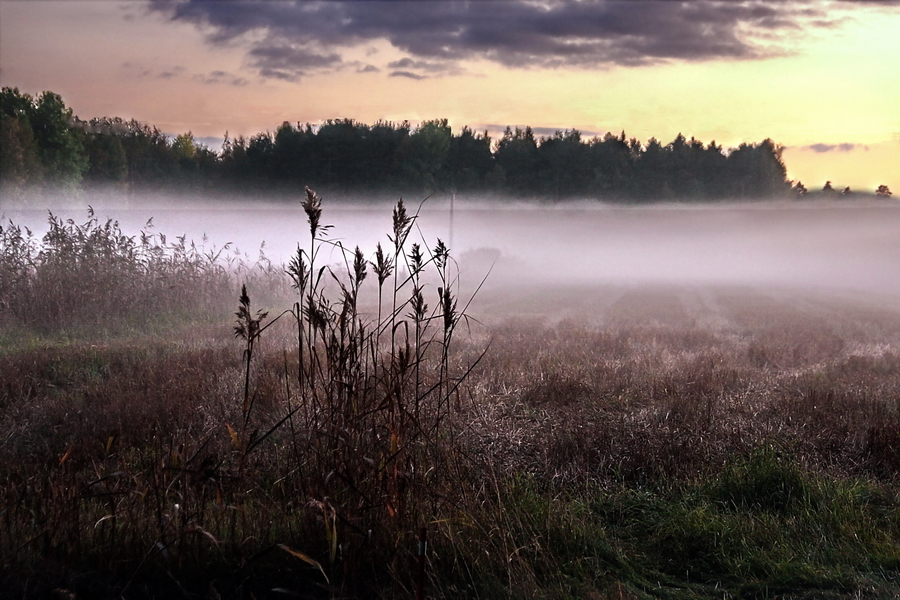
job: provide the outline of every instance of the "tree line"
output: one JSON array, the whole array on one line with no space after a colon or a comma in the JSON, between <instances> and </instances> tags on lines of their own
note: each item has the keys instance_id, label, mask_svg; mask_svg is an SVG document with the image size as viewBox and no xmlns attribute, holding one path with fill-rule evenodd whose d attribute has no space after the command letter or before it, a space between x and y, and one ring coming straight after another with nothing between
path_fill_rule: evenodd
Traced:
<instances>
[{"instance_id":1,"label":"tree line","mask_svg":"<svg viewBox=\"0 0 900 600\"><path fill-rule=\"evenodd\" d=\"M219 153L197 142L190 132L171 138L152 125L118 118L79 120L58 94L46 91L34 98L8 86L0 91L0 185L8 192L35 186L85 187L114 185L130 190L181 189L237 192L302 190L304 186L343 192L482 192L552 200L591 197L606 201L643 202L663 200L690 201L729 198L763 198L805 191L787 180L781 146L769 139L731 149L679 135L667 145L652 137L645 144L622 133L584 139L575 129L538 137L531 128L507 128L499 141L466 127L454 134L446 119L426 121L414 127L408 122L380 121L371 126L351 119L330 120L318 125L284 123L273 132L260 132L248 138L227 136Z\"/></svg>"}]
</instances>

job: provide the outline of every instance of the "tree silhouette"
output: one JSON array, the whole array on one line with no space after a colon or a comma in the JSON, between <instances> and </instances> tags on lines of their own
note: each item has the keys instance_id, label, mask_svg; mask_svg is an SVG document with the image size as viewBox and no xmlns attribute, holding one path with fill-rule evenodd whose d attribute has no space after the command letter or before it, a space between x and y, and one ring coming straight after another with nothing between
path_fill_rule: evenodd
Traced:
<instances>
[{"instance_id":1,"label":"tree silhouette","mask_svg":"<svg viewBox=\"0 0 900 600\"><path fill-rule=\"evenodd\" d=\"M450 146L447 158L447 169L450 177L449 184L452 190L476 190L482 186L485 178L495 165L491 151L491 139L486 130L481 134L475 133L467 126L462 129L459 135L450 137Z\"/></svg>"},{"instance_id":2,"label":"tree silhouette","mask_svg":"<svg viewBox=\"0 0 900 600\"><path fill-rule=\"evenodd\" d=\"M593 174L591 191L605 197L624 197L628 195L633 181L633 164L630 147L626 140L625 131L618 137L609 132L601 139L596 139L589 143L589 160Z\"/></svg>"},{"instance_id":3,"label":"tree silhouette","mask_svg":"<svg viewBox=\"0 0 900 600\"><path fill-rule=\"evenodd\" d=\"M575 129L564 132L557 130L552 137L542 138L536 153L540 185L540 189L546 194L556 199L587 193L594 176L590 163L589 147L581 141L581 133Z\"/></svg>"},{"instance_id":4,"label":"tree silhouette","mask_svg":"<svg viewBox=\"0 0 900 600\"><path fill-rule=\"evenodd\" d=\"M495 154L495 159L505 175L505 185L507 190L531 196L535 195L540 186L540 176L537 169L538 161L537 142L531 128L527 127L523 130L517 127L514 131L507 127L503 136L499 142Z\"/></svg>"},{"instance_id":5,"label":"tree silhouette","mask_svg":"<svg viewBox=\"0 0 900 600\"><path fill-rule=\"evenodd\" d=\"M774 143L771 139L767 139L757 144L742 144L728 155L726 163L726 170L732 182L730 195L742 198L755 198L772 197L784 192L786 180L786 169L781 157L784 148Z\"/></svg>"},{"instance_id":6,"label":"tree silhouette","mask_svg":"<svg viewBox=\"0 0 900 600\"><path fill-rule=\"evenodd\" d=\"M349 192L408 189L424 193L484 190L531 197L593 196L599 199L646 202L662 200L687 201L732 197L749 199L807 192L801 183L790 189L781 155L782 148L769 139L727 150L713 142L708 145L680 133L667 145L652 137L645 144L622 133L586 139L575 128L537 139L531 127L507 129L494 147L487 131L480 134L465 126L455 135L446 119L424 121L413 130L408 122L379 121L371 126L348 119L333 119L318 125L285 122L273 132L261 132L247 138L226 136L220 153L198 144L190 132L171 139L157 128L140 122L109 119L78 122L59 96L48 91L35 99L14 89L2 88L0 115L0 180L7 189L47 182L75 186L84 174L86 184L125 183L131 188L206 187L228 190L302 190L306 184Z\"/></svg>"},{"instance_id":7,"label":"tree silhouette","mask_svg":"<svg viewBox=\"0 0 900 600\"><path fill-rule=\"evenodd\" d=\"M4 87L0 93L0 114L3 120L2 146L2 177L10 183L21 184L33 184L43 181L51 185L73 188L79 185L88 166L88 159L82 141L82 133L72 126L75 122L71 109L67 107L59 95L46 90L36 98L20 93L17 88Z\"/></svg>"},{"instance_id":8,"label":"tree silhouette","mask_svg":"<svg viewBox=\"0 0 900 600\"><path fill-rule=\"evenodd\" d=\"M121 124L121 120L117 123L107 119L95 119L90 122L81 125L84 132L83 144L88 158L88 168L84 176L85 182L97 185L102 184L124 184L128 177L128 162L121 136L116 134L116 126Z\"/></svg>"},{"instance_id":9,"label":"tree silhouette","mask_svg":"<svg viewBox=\"0 0 900 600\"><path fill-rule=\"evenodd\" d=\"M446 178L445 168L451 145L451 130L446 119L423 122L409 138L409 142L404 146L403 159L404 171L413 185L420 187L427 193L434 191L444 183Z\"/></svg>"},{"instance_id":10,"label":"tree silhouette","mask_svg":"<svg viewBox=\"0 0 900 600\"><path fill-rule=\"evenodd\" d=\"M30 115L34 112L31 96L20 94L18 88L3 88L0 92L0 183L6 193L17 192L30 185L40 184L43 180L43 169L31 125Z\"/></svg>"},{"instance_id":11,"label":"tree silhouette","mask_svg":"<svg viewBox=\"0 0 900 600\"><path fill-rule=\"evenodd\" d=\"M635 165L635 175L637 186L638 200L651 201L660 199L669 200L673 198L674 192L669 184L671 163L668 156L669 152L655 137L651 137L639 155Z\"/></svg>"}]
</instances>

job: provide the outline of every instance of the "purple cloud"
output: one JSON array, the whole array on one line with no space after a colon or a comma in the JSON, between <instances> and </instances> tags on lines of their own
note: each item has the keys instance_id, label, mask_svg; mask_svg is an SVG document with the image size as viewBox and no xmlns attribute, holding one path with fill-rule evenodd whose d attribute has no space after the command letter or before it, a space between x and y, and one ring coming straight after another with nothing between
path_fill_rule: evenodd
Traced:
<instances>
[{"instance_id":1,"label":"purple cloud","mask_svg":"<svg viewBox=\"0 0 900 600\"><path fill-rule=\"evenodd\" d=\"M688 2L667 2L656 0L551 0L541 3L516 0L465 2L385 2L381 1L277 2L211 2L207 0L151 0L151 7L175 20L193 23L209 32L206 39L213 44L233 43L249 32L259 41L250 42L249 61L262 75L293 80L311 71L333 70L345 66L335 49L386 39L409 56L403 59L419 67L392 67L391 75L400 72L420 75L453 71L459 59L477 58L519 68L571 66L593 68L615 65L636 66L672 60L756 59L781 54L778 41L800 33L814 22L830 27L838 18L807 2L696 0Z\"/></svg>"},{"instance_id":2,"label":"purple cloud","mask_svg":"<svg viewBox=\"0 0 900 600\"><path fill-rule=\"evenodd\" d=\"M398 71L393 71L388 75L391 77L402 77L411 79L416 80L422 80L428 77L411 72L407 71L397 70Z\"/></svg>"},{"instance_id":3,"label":"purple cloud","mask_svg":"<svg viewBox=\"0 0 900 600\"><path fill-rule=\"evenodd\" d=\"M818 153L825 153L833 151L844 152L849 152L858 149L868 150L868 146L859 144L849 143L831 144L817 143L802 147L804 149L808 149Z\"/></svg>"}]
</instances>

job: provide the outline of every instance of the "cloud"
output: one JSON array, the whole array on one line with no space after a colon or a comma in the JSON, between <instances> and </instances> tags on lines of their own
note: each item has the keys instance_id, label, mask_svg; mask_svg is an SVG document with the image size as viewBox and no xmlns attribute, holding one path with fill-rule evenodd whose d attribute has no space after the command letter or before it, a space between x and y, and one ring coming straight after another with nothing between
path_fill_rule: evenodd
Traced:
<instances>
[{"instance_id":1,"label":"cloud","mask_svg":"<svg viewBox=\"0 0 900 600\"><path fill-rule=\"evenodd\" d=\"M417 80L422 80L428 77L407 71L397 70L399 71L393 71L388 75L391 77L403 77L412 79Z\"/></svg>"},{"instance_id":2,"label":"cloud","mask_svg":"<svg viewBox=\"0 0 900 600\"><path fill-rule=\"evenodd\" d=\"M390 73L390 77L402 76L420 80L428 78L435 75L457 74L460 70L450 63L436 61L418 60L408 57L403 58L388 63L387 67L394 70Z\"/></svg>"},{"instance_id":3,"label":"cloud","mask_svg":"<svg viewBox=\"0 0 900 600\"><path fill-rule=\"evenodd\" d=\"M450 69L448 65L444 63L421 60L415 60L409 57L406 57L402 59L388 63L388 68L399 69L414 69L434 73L444 72Z\"/></svg>"},{"instance_id":4,"label":"cloud","mask_svg":"<svg viewBox=\"0 0 900 600\"><path fill-rule=\"evenodd\" d=\"M384 39L409 56L396 62L409 61L418 68L392 67L391 75L453 73L462 59L482 59L516 68L639 66L669 60L696 61L727 59L755 59L785 54L785 45L815 21L821 26L832 26L839 18L808 2L701 0L674 2L655 0L546 0L542 2L515 0L464 2L380 2L376 1L280 2L211 2L204 0L151 0L151 7L175 21L185 21L203 28L210 44L249 44L248 60L262 75L292 80L312 71L334 70L345 66L338 50L372 43Z\"/></svg>"},{"instance_id":5,"label":"cloud","mask_svg":"<svg viewBox=\"0 0 900 600\"><path fill-rule=\"evenodd\" d=\"M195 82L208 85L214 85L219 84L237 86L239 87L249 85L251 81L222 70L214 70L207 73L198 73L190 74L184 66L178 65L158 71L133 62L124 62L119 66L132 77L153 78L170 80L184 76Z\"/></svg>"},{"instance_id":6,"label":"cloud","mask_svg":"<svg viewBox=\"0 0 900 600\"><path fill-rule=\"evenodd\" d=\"M817 153L825 153L833 151L844 152L849 152L858 149L860 149L868 151L868 146L859 144L849 143L831 144L817 143L801 147L801 149L806 149L811 150Z\"/></svg>"},{"instance_id":7,"label":"cloud","mask_svg":"<svg viewBox=\"0 0 900 600\"><path fill-rule=\"evenodd\" d=\"M179 76L184 73L185 69L183 66L175 66L171 68L158 73L156 76L157 78L166 79L171 79Z\"/></svg>"},{"instance_id":8,"label":"cloud","mask_svg":"<svg viewBox=\"0 0 900 600\"><path fill-rule=\"evenodd\" d=\"M219 70L215 70L205 74L197 74L192 77L193 80L204 84L211 85L223 84L237 86L246 86L250 82L244 78L236 76L225 71Z\"/></svg>"},{"instance_id":9,"label":"cloud","mask_svg":"<svg viewBox=\"0 0 900 600\"><path fill-rule=\"evenodd\" d=\"M133 77L166 79L167 80L175 78L183 75L185 71L185 67L178 65L159 71L147 67L139 63L127 61L120 64L120 67L126 71L128 75Z\"/></svg>"},{"instance_id":10,"label":"cloud","mask_svg":"<svg viewBox=\"0 0 900 600\"><path fill-rule=\"evenodd\" d=\"M321 53L304 47L300 47L275 40L270 40L256 46L249 51L248 58L251 66L259 69L260 74L290 81L296 81L313 71L331 68L341 64L340 56L334 52L328 53Z\"/></svg>"},{"instance_id":11,"label":"cloud","mask_svg":"<svg viewBox=\"0 0 900 600\"><path fill-rule=\"evenodd\" d=\"M224 137L214 136L207 136L203 137L195 137L195 142L196 142L210 149L217 150L221 148L224 142Z\"/></svg>"}]
</instances>

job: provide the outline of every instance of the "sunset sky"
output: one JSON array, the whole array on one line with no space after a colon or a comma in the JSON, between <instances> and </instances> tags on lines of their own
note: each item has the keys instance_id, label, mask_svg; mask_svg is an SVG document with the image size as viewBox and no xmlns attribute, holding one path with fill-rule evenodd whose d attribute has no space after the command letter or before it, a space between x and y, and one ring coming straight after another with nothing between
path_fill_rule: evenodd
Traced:
<instances>
[{"instance_id":1,"label":"sunset sky","mask_svg":"<svg viewBox=\"0 0 900 600\"><path fill-rule=\"evenodd\" d=\"M668 144L678 133L729 147L770 137L784 147L789 177L818 190L826 180L863 191L885 183L900 195L900 2L872 1L564 1L376 2L48 1L0 0L0 83L34 95L46 89L59 93L80 118L118 116L147 122L172 135L189 131L218 151L224 133L247 136L278 127L284 121L314 124L329 118L352 118L362 122L447 118L456 131L465 124L498 137L504 127L530 125L542 136L573 127L588 136L620 131L644 141L653 136Z\"/></svg>"}]
</instances>

